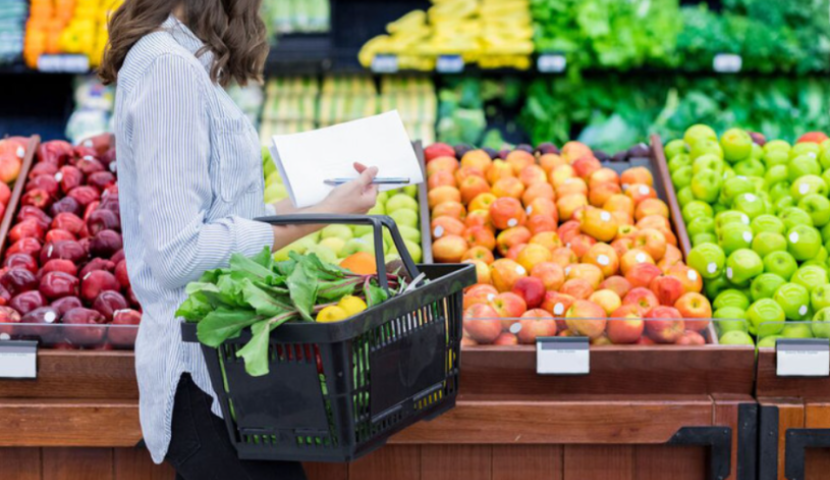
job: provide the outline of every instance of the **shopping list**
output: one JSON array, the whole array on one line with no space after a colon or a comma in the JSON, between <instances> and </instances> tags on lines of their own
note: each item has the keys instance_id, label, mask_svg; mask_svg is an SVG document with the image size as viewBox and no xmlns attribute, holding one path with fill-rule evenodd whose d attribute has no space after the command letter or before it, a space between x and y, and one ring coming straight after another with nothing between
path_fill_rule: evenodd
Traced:
<instances>
[{"instance_id":1,"label":"shopping list","mask_svg":"<svg viewBox=\"0 0 830 480\"><path fill-rule=\"evenodd\" d=\"M270 150L294 207L302 208L314 205L324 200L334 187L325 183L327 179L342 178L355 178L359 176L352 165L356 162L379 168L378 177L397 177L409 179L409 185L422 183L424 174L402 121L397 111L393 110L382 114L302 133L273 136ZM396 189L402 185L378 185L381 191Z\"/></svg>"}]
</instances>

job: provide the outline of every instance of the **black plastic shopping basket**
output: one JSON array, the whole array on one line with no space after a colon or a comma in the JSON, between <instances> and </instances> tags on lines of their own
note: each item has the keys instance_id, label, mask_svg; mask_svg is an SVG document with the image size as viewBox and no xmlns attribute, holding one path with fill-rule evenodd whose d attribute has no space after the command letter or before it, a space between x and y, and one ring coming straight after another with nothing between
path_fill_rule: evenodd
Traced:
<instances>
[{"instance_id":1,"label":"black plastic shopping basket","mask_svg":"<svg viewBox=\"0 0 830 480\"><path fill-rule=\"evenodd\" d=\"M385 216L297 215L260 219L273 225L338 223L372 225L374 232L375 254L379 272L385 271L382 231L384 226L389 230L405 267L413 279L423 273L428 281L410 290L345 321L336 323L287 323L272 331L269 349L269 374L254 378L245 372L243 360L235 355L250 339L250 331L246 331L238 338L228 340L217 349L201 345L204 356L232 440L242 459L342 462L354 460L385 444L390 436L423 419L431 419L454 407L458 390L460 342L462 335L462 290L476 281L473 265L414 265L393 220ZM182 325L184 342L196 342L196 324ZM386 278L380 275L381 287L387 288Z\"/></svg>"}]
</instances>

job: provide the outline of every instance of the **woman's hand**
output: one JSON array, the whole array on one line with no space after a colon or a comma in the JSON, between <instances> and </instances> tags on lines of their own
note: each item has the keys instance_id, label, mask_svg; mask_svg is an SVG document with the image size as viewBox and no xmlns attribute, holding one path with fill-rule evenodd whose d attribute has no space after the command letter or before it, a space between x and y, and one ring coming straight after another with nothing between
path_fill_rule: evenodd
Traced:
<instances>
[{"instance_id":1,"label":"woman's hand","mask_svg":"<svg viewBox=\"0 0 830 480\"><path fill-rule=\"evenodd\" d=\"M377 167L367 167L359 163L355 163L354 168L360 174L358 178L335 188L320 205L314 209L322 212L340 214L365 214L376 205L378 191L378 187L372 183L378 172Z\"/></svg>"}]
</instances>

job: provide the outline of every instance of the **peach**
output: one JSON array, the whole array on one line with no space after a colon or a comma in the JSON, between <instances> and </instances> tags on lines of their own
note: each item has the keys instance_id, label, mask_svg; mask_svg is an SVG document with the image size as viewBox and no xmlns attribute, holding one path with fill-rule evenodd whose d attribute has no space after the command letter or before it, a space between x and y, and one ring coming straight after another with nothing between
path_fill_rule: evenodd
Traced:
<instances>
[{"instance_id":1,"label":"peach","mask_svg":"<svg viewBox=\"0 0 830 480\"><path fill-rule=\"evenodd\" d=\"M631 249L624 253L620 259L621 271L626 278L628 272L636 265L642 263L648 263L654 265L656 264L649 254L642 250L636 249Z\"/></svg>"},{"instance_id":2,"label":"peach","mask_svg":"<svg viewBox=\"0 0 830 480\"><path fill-rule=\"evenodd\" d=\"M468 178L473 177L478 177L486 181L486 180L482 171L476 168L472 167L463 167L456 171L454 175L456 182L459 186Z\"/></svg>"},{"instance_id":3,"label":"peach","mask_svg":"<svg viewBox=\"0 0 830 480\"><path fill-rule=\"evenodd\" d=\"M460 192L457 188L449 186L440 186L428 192L428 204L431 209L438 205L445 202L461 202L461 196Z\"/></svg>"},{"instance_id":4,"label":"peach","mask_svg":"<svg viewBox=\"0 0 830 480\"><path fill-rule=\"evenodd\" d=\"M516 262L511 259L496 259L490 266L491 270L491 277L493 284L499 292L511 291L517 280L520 278L526 277L528 273L526 269Z\"/></svg>"},{"instance_id":5,"label":"peach","mask_svg":"<svg viewBox=\"0 0 830 480\"><path fill-rule=\"evenodd\" d=\"M462 263L467 263L472 264L476 267L477 281L478 284L487 284L491 283L490 276L490 272L489 265L483 261L477 260L462 260Z\"/></svg>"},{"instance_id":6,"label":"peach","mask_svg":"<svg viewBox=\"0 0 830 480\"><path fill-rule=\"evenodd\" d=\"M575 220L569 220L564 223L560 226L558 230L558 234L562 242L568 243L574 238L581 233L580 226L580 222Z\"/></svg>"},{"instance_id":7,"label":"peach","mask_svg":"<svg viewBox=\"0 0 830 480\"><path fill-rule=\"evenodd\" d=\"M558 199L556 203L558 211L559 217L562 220L567 220L572 219L575 212L580 208L587 206L588 202L586 196L581 194L573 194ZM453 188L451 187L438 187L441 188Z\"/></svg>"},{"instance_id":8,"label":"peach","mask_svg":"<svg viewBox=\"0 0 830 480\"><path fill-rule=\"evenodd\" d=\"M624 296L632 289L630 282L623 277L618 275L614 275L606 278L600 285L599 289L606 289L611 290L618 294L622 298L626 297Z\"/></svg>"},{"instance_id":9,"label":"peach","mask_svg":"<svg viewBox=\"0 0 830 480\"><path fill-rule=\"evenodd\" d=\"M495 259L492 250L486 248L482 246L472 246L462 257L462 261L474 260L482 262L488 265L492 264Z\"/></svg>"},{"instance_id":10,"label":"peach","mask_svg":"<svg viewBox=\"0 0 830 480\"><path fill-rule=\"evenodd\" d=\"M505 160L512 168L514 173L518 175L525 167L535 164L535 157L531 154L523 150L514 150L508 154Z\"/></svg>"},{"instance_id":11,"label":"peach","mask_svg":"<svg viewBox=\"0 0 830 480\"><path fill-rule=\"evenodd\" d=\"M589 251L591 247L597 243L595 239L587 235L581 234L572 238L570 242L566 245L569 246L577 257L582 258Z\"/></svg>"},{"instance_id":12,"label":"peach","mask_svg":"<svg viewBox=\"0 0 830 480\"><path fill-rule=\"evenodd\" d=\"M430 190L436 188L440 186L450 186L455 187L456 183L455 179L452 173L448 171L437 171L428 177L428 187Z\"/></svg>"},{"instance_id":13,"label":"peach","mask_svg":"<svg viewBox=\"0 0 830 480\"><path fill-rule=\"evenodd\" d=\"M590 236L599 241L610 242L616 237L618 229L618 224L615 218L607 211L595 208L590 208L585 211L580 224L580 228L581 232Z\"/></svg>"},{"instance_id":14,"label":"peach","mask_svg":"<svg viewBox=\"0 0 830 480\"><path fill-rule=\"evenodd\" d=\"M687 329L675 343L675 345L686 346L691 346L693 345L698 346L706 344L706 340L701 334L696 331L689 330ZM687 325L690 322L686 321Z\"/></svg>"},{"instance_id":15,"label":"peach","mask_svg":"<svg viewBox=\"0 0 830 480\"><path fill-rule=\"evenodd\" d=\"M659 343L675 343L683 334L685 330L685 323L679 311L675 307L661 306L657 306L648 311L645 315L645 327L646 331L652 339Z\"/></svg>"},{"instance_id":16,"label":"peach","mask_svg":"<svg viewBox=\"0 0 830 480\"><path fill-rule=\"evenodd\" d=\"M508 163L502 160L495 160L488 169L485 174L487 179L492 185L500 179L515 176L513 169Z\"/></svg>"},{"instance_id":17,"label":"peach","mask_svg":"<svg viewBox=\"0 0 830 480\"><path fill-rule=\"evenodd\" d=\"M521 278L516 282L511 291L522 298L525 302L528 308L536 308L540 306L544 299L546 292L544 284L540 279L530 276L532 277L527 277Z\"/></svg>"},{"instance_id":18,"label":"peach","mask_svg":"<svg viewBox=\"0 0 830 480\"><path fill-rule=\"evenodd\" d=\"M431 230L433 238L438 239L446 235L455 235L459 236L463 235L466 229L464 223L455 218L447 216L434 217L431 223Z\"/></svg>"},{"instance_id":19,"label":"peach","mask_svg":"<svg viewBox=\"0 0 830 480\"><path fill-rule=\"evenodd\" d=\"M610 244L620 259L627 252L633 248L633 238L618 238Z\"/></svg>"},{"instance_id":20,"label":"peach","mask_svg":"<svg viewBox=\"0 0 830 480\"><path fill-rule=\"evenodd\" d=\"M662 200L654 198L647 198L638 204L635 209L635 219L638 220L650 215L658 215L667 218L669 217L669 210L667 205Z\"/></svg>"},{"instance_id":21,"label":"peach","mask_svg":"<svg viewBox=\"0 0 830 480\"><path fill-rule=\"evenodd\" d=\"M518 340L517 336L509 332L502 332L499 336L493 343L493 345L502 346L511 346L518 345Z\"/></svg>"},{"instance_id":22,"label":"peach","mask_svg":"<svg viewBox=\"0 0 830 480\"><path fill-rule=\"evenodd\" d=\"M464 219L466 212L465 206L458 201L446 201L435 206L432 210L432 217L440 217L445 216L455 218L460 220Z\"/></svg>"},{"instance_id":23,"label":"peach","mask_svg":"<svg viewBox=\"0 0 830 480\"><path fill-rule=\"evenodd\" d=\"M594 289L589 281L581 278L572 278L574 279L566 280L560 288L560 292L574 297L578 299L587 299L594 291Z\"/></svg>"},{"instance_id":24,"label":"peach","mask_svg":"<svg viewBox=\"0 0 830 480\"><path fill-rule=\"evenodd\" d=\"M496 239L492 231L482 225L468 228L463 231L463 236L470 246L479 246L491 251L496 248Z\"/></svg>"},{"instance_id":25,"label":"peach","mask_svg":"<svg viewBox=\"0 0 830 480\"><path fill-rule=\"evenodd\" d=\"M495 310L500 318L511 319L517 318L527 311L527 306L525 300L520 296L511 292L503 292L496 295L494 299L490 301L489 305Z\"/></svg>"},{"instance_id":26,"label":"peach","mask_svg":"<svg viewBox=\"0 0 830 480\"><path fill-rule=\"evenodd\" d=\"M572 164L577 175L583 179L587 179L594 173L601 169L601 165L598 159L596 159L592 154L583 156L574 161Z\"/></svg>"},{"instance_id":27,"label":"peach","mask_svg":"<svg viewBox=\"0 0 830 480\"><path fill-rule=\"evenodd\" d=\"M661 305L673 306L675 303L685 292L684 288L680 280L675 277L666 275L661 275L654 278L649 285L649 289L654 293Z\"/></svg>"},{"instance_id":28,"label":"peach","mask_svg":"<svg viewBox=\"0 0 830 480\"><path fill-rule=\"evenodd\" d=\"M663 258L667 247L665 236L659 230L648 228L640 229L634 236L634 248L642 250L649 254L654 261L657 261Z\"/></svg>"},{"instance_id":29,"label":"peach","mask_svg":"<svg viewBox=\"0 0 830 480\"><path fill-rule=\"evenodd\" d=\"M534 235L546 232L557 232L557 224L555 220L552 216L542 215L531 215L527 220L526 226L531 232Z\"/></svg>"},{"instance_id":30,"label":"peach","mask_svg":"<svg viewBox=\"0 0 830 480\"><path fill-rule=\"evenodd\" d=\"M593 302L586 300L577 299L570 307L566 313L566 322L568 329L573 331L580 335L588 337L592 339L600 337L605 331L607 322L605 310L600 306Z\"/></svg>"},{"instance_id":31,"label":"peach","mask_svg":"<svg viewBox=\"0 0 830 480\"><path fill-rule=\"evenodd\" d=\"M437 263L458 263L469 248L467 243L462 236L455 235L445 235L433 242L433 257Z\"/></svg>"},{"instance_id":32,"label":"peach","mask_svg":"<svg viewBox=\"0 0 830 480\"><path fill-rule=\"evenodd\" d=\"M603 243L597 243L590 248L586 254L581 257L582 262L593 265L599 268L605 278L613 275L619 270L619 259L614 249L610 245Z\"/></svg>"},{"instance_id":33,"label":"peach","mask_svg":"<svg viewBox=\"0 0 830 480\"><path fill-rule=\"evenodd\" d=\"M621 189L619 185L615 183L604 183L591 187L590 189L588 197L590 204L596 207L600 208L604 206L608 199L615 195L621 194Z\"/></svg>"},{"instance_id":34,"label":"peach","mask_svg":"<svg viewBox=\"0 0 830 480\"><path fill-rule=\"evenodd\" d=\"M572 264L578 263L579 259L573 251L568 247L560 247L552 250L551 262L555 263L559 265L564 268Z\"/></svg>"},{"instance_id":35,"label":"peach","mask_svg":"<svg viewBox=\"0 0 830 480\"><path fill-rule=\"evenodd\" d=\"M555 194L552 186L544 180L542 182L529 185L523 194L521 200L526 207L530 206L535 199L542 198L547 199L552 202L555 198Z\"/></svg>"},{"instance_id":36,"label":"peach","mask_svg":"<svg viewBox=\"0 0 830 480\"><path fill-rule=\"evenodd\" d=\"M558 166L567 164L566 160L560 156L555 154L545 154L540 156L538 160L540 165L544 171L548 173Z\"/></svg>"},{"instance_id":37,"label":"peach","mask_svg":"<svg viewBox=\"0 0 830 480\"><path fill-rule=\"evenodd\" d=\"M495 228L492 224L488 210L471 210L464 220L465 225L467 228L482 227L494 232Z\"/></svg>"},{"instance_id":38,"label":"peach","mask_svg":"<svg viewBox=\"0 0 830 480\"><path fill-rule=\"evenodd\" d=\"M608 316L609 315L621 306L622 299L612 290L602 289L604 290L597 290L589 296L588 300L601 306Z\"/></svg>"},{"instance_id":39,"label":"peach","mask_svg":"<svg viewBox=\"0 0 830 480\"><path fill-rule=\"evenodd\" d=\"M634 201L629 197L623 194L614 194L603 204L602 208L610 212L619 211L627 212L628 214L633 216L635 209Z\"/></svg>"},{"instance_id":40,"label":"peach","mask_svg":"<svg viewBox=\"0 0 830 480\"><path fill-rule=\"evenodd\" d=\"M477 176L469 176L459 183L459 189L463 203L469 203L480 194L489 193L490 191L490 186L484 178Z\"/></svg>"},{"instance_id":41,"label":"peach","mask_svg":"<svg viewBox=\"0 0 830 480\"><path fill-rule=\"evenodd\" d=\"M579 263L565 267L566 280L582 278L590 283L592 289L597 289L604 279L604 276L600 268L595 265L587 263Z\"/></svg>"},{"instance_id":42,"label":"peach","mask_svg":"<svg viewBox=\"0 0 830 480\"><path fill-rule=\"evenodd\" d=\"M577 159L586 155L593 155L592 150L584 144L576 141L569 141L561 148L561 156L570 163L572 163Z\"/></svg>"},{"instance_id":43,"label":"peach","mask_svg":"<svg viewBox=\"0 0 830 480\"><path fill-rule=\"evenodd\" d=\"M506 255L508 250L512 247L520 244L524 244L528 243L532 236L530 231L526 227L518 226L501 231L496 238L496 249L504 256Z\"/></svg>"},{"instance_id":44,"label":"peach","mask_svg":"<svg viewBox=\"0 0 830 480\"><path fill-rule=\"evenodd\" d=\"M688 292L682 295L676 302L674 306L680 313L685 320L685 328L693 331L698 332L708 327L712 317L712 310L710 302L706 297L699 293Z\"/></svg>"},{"instance_id":45,"label":"peach","mask_svg":"<svg viewBox=\"0 0 830 480\"><path fill-rule=\"evenodd\" d=\"M482 193L473 198L468 204L469 211L480 210L489 210L490 206L496 201L498 197L488 191L487 193Z\"/></svg>"},{"instance_id":46,"label":"peach","mask_svg":"<svg viewBox=\"0 0 830 480\"><path fill-rule=\"evenodd\" d=\"M502 332L502 326L497 313L492 307L486 304L475 304L466 309L463 314L464 322L463 321L464 329L471 339L478 343L487 344L494 342Z\"/></svg>"},{"instance_id":47,"label":"peach","mask_svg":"<svg viewBox=\"0 0 830 480\"><path fill-rule=\"evenodd\" d=\"M436 172L441 171L450 172L448 173L454 174L459 167L459 162L453 157L445 156L436 158L429 162L426 167L428 177Z\"/></svg>"},{"instance_id":48,"label":"peach","mask_svg":"<svg viewBox=\"0 0 830 480\"><path fill-rule=\"evenodd\" d=\"M561 198L573 194L581 194L587 196L588 192L588 187L584 180L577 177L572 177L564 180L555 190L557 197Z\"/></svg>"},{"instance_id":49,"label":"peach","mask_svg":"<svg viewBox=\"0 0 830 480\"><path fill-rule=\"evenodd\" d=\"M465 310L471 306L477 304L488 304L498 293L495 287L489 284L477 284L470 287L464 292L463 301L463 307Z\"/></svg>"},{"instance_id":50,"label":"peach","mask_svg":"<svg viewBox=\"0 0 830 480\"><path fill-rule=\"evenodd\" d=\"M652 291L643 287L637 287L631 289L623 298L623 305L637 305L644 313L655 307L659 306L659 301Z\"/></svg>"},{"instance_id":51,"label":"peach","mask_svg":"<svg viewBox=\"0 0 830 480\"><path fill-rule=\"evenodd\" d=\"M504 257L516 261L518 260L518 257L528 244L526 243L520 243L510 247L505 254L501 255Z\"/></svg>"},{"instance_id":52,"label":"peach","mask_svg":"<svg viewBox=\"0 0 830 480\"><path fill-rule=\"evenodd\" d=\"M626 189L624 189L626 195L634 201L635 205L648 198L657 198L656 191L651 187L645 184L632 184Z\"/></svg>"},{"instance_id":53,"label":"peach","mask_svg":"<svg viewBox=\"0 0 830 480\"><path fill-rule=\"evenodd\" d=\"M519 200L524 192L525 188L521 181L514 177L508 177L497 180L493 185L491 190L491 192L498 197L511 197Z\"/></svg>"},{"instance_id":54,"label":"peach","mask_svg":"<svg viewBox=\"0 0 830 480\"><path fill-rule=\"evenodd\" d=\"M633 288L642 287L648 288L650 285L653 279L661 275L662 271L656 265L648 263L638 263L630 268L624 275Z\"/></svg>"},{"instance_id":55,"label":"peach","mask_svg":"<svg viewBox=\"0 0 830 480\"><path fill-rule=\"evenodd\" d=\"M556 291L561 287L565 280L564 268L554 262L543 262L534 266L530 272L530 275L541 280L546 290Z\"/></svg>"},{"instance_id":56,"label":"peach","mask_svg":"<svg viewBox=\"0 0 830 480\"><path fill-rule=\"evenodd\" d=\"M680 280L683 285L685 292L701 293L703 286L703 281L701 275L696 271L684 264L678 264L669 268L667 275L675 277Z\"/></svg>"},{"instance_id":57,"label":"peach","mask_svg":"<svg viewBox=\"0 0 830 480\"><path fill-rule=\"evenodd\" d=\"M556 191L566 180L573 178L578 178L572 166L568 165L561 165L556 167L550 172L549 177L549 181Z\"/></svg>"},{"instance_id":58,"label":"peach","mask_svg":"<svg viewBox=\"0 0 830 480\"><path fill-rule=\"evenodd\" d=\"M562 242L558 235L555 231L549 231L534 234L530 240L529 244L537 244L543 246L552 252L553 250L562 246Z\"/></svg>"},{"instance_id":59,"label":"peach","mask_svg":"<svg viewBox=\"0 0 830 480\"><path fill-rule=\"evenodd\" d=\"M502 197L493 202L489 210L491 220L494 226L500 230L524 225L526 222L526 214L519 201L514 198L508 197Z\"/></svg>"},{"instance_id":60,"label":"peach","mask_svg":"<svg viewBox=\"0 0 830 480\"><path fill-rule=\"evenodd\" d=\"M517 256L516 261L527 270L530 271L538 264L551 261L552 255L550 250L543 246L535 244L527 244Z\"/></svg>"},{"instance_id":61,"label":"peach","mask_svg":"<svg viewBox=\"0 0 830 480\"><path fill-rule=\"evenodd\" d=\"M539 183L547 184L547 176L544 170L539 165L531 164L526 166L519 172L518 177L521 182L527 187Z\"/></svg>"},{"instance_id":62,"label":"peach","mask_svg":"<svg viewBox=\"0 0 830 480\"><path fill-rule=\"evenodd\" d=\"M461 167L465 167L467 166L475 168L485 173L492 163L492 159L488 153L480 149L471 150L464 154L461 159Z\"/></svg>"},{"instance_id":63,"label":"peach","mask_svg":"<svg viewBox=\"0 0 830 480\"><path fill-rule=\"evenodd\" d=\"M592 173L588 179L588 184L591 189L603 184L609 184L619 185L619 175L612 168L603 167Z\"/></svg>"},{"instance_id":64,"label":"peach","mask_svg":"<svg viewBox=\"0 0 830 480\"><path fill-rule=\"evenodd\" d=\"M653 186L654 182L652 173L645 167L632 167L623 172L620 178L620 182L625 185L644 184L648 186Z\"/></svg>"},{"instance_id":65,"label":"peach","mask_svg":"<svg viewBox=\"0 0 830 480\"><path fill-rule=\"evenodd\" d=\"M637 342L641 337L645 327L645 323L641 316L639 308L635 305L625 305L612 312L611 317L606 327L608 338L615 344L632 344Z\"/></svg>"},{"instance_id":66,"label":"peach","mask_svg":"<svg viewBox=\"0 0 830 480\"><path fill-rule=\"evenodd\" d=\"M551 313L541 309L532 309L522 315L522 319L519 323L520 328L517 335L520 343L525 344L535 344L538 338L555 336L557 332L557 324Z\"/></svg>"}]
</instances>

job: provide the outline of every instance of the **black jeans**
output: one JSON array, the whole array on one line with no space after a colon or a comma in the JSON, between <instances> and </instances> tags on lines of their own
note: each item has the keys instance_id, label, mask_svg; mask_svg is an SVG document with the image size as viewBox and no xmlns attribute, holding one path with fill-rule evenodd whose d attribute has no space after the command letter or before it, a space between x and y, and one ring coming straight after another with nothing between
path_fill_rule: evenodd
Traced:
<instances>
[{"instance_id":1,"label":"black jeans","mask_svg":"<svg viewBox=\"0 0 830 480\"><path fill-rule=\"evenodd\" d=\"M174 467L177 473L177 480L306 480L301 463L295 462L245 461L239 459L235 449L230 440L225 422L210 412L211 397L200 390L186 373L181 378L176 392L172 423L172 438L165 460Z\"/></svg>"}]
</instances>

